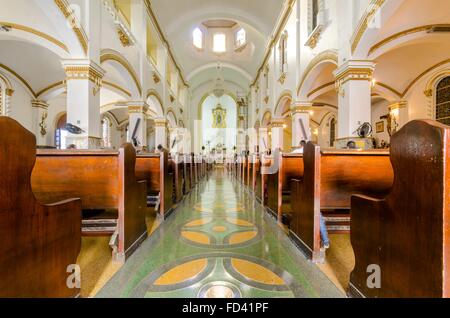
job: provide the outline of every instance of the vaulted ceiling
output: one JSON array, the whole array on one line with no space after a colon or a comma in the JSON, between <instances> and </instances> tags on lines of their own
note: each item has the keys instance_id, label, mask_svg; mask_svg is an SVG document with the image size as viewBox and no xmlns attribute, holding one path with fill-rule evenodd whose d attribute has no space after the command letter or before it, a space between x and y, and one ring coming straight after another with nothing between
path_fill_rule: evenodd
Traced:
<instances>
[{"instance_id":1,"label":"vaulted ceiling","mask_svg":"<svg viewBox=\"0 0 450 318\"><path fill-rule=\"evenodd\" d=\"M188 0L151 0L153 10L174 53L176 59L181 66L192 89L214 79L217 73L216 69L218 60L222 62L224 79L246 89L255 77L264 57L265 49L274 28L282 12L285 0ZM218 56L210 51L212 45L210 36L205 38L206 49L202 51L196 50L192 44L192 31L199 26L208 33L223 32L228 36L233 34L232 30L238 26L246 29L248 46L241 52L235 52L234 49L229 50L224 55ZM220 28L225 25L229 27Z\"/></svg>"}]
</instances>

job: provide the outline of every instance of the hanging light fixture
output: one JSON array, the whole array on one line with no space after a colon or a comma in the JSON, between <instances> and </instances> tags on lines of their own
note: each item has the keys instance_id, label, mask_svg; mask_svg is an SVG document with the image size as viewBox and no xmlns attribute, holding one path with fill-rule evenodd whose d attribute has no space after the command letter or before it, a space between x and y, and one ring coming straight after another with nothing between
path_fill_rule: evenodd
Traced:
<instances>
[{"instance_id":1,"label":"hanging light fixture","mask_svg":"<svg viewBox=\"0 0 450 318\"><path fill-rule=\"evenodd\" d=\"M216 78L214 82L214 86L213 91L214 96L218 98L219 100L225 93L224 84L224 80L222 74L222 67L220 62L218 62L216 70L217 72Z\"/></svg>"}]
</instances>

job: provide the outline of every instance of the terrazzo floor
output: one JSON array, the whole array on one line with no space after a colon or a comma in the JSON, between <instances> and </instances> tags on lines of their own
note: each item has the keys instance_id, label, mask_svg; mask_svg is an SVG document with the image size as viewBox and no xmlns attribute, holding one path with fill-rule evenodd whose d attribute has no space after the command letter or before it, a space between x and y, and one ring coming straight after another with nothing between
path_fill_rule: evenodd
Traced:
<instances>
[{"instance_id":1,"label":"terrazzo floor","mask_svg":"<svg viewBox=\"0 0 450 318\"><path fill-rule=\"evenodd\" d=\"M99 292L95 297L154 298L229 298L314 297L341 297L345 296L319 268L307 260L298 250L283 231L246 189L231 179L223 169L216 169L209 178L197 186L184 200L169 217Z\"/></svg>"}]
</instances>

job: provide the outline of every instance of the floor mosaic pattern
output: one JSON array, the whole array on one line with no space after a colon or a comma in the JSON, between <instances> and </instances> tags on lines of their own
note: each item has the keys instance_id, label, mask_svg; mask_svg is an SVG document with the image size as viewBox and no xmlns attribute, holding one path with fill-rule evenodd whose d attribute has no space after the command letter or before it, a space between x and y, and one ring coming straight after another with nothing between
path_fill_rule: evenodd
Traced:
<instances>
[{"instance_id":1,"label":"floor mosaic pattern","mask_svg":"<svg viewBox=\"0 0 450 318\"><path fill-rule=\"evenodd\" d=\"M139 249L100 292L97 297L198 298L199 297L211 298L306 297L340 297L344 296L316 266L306 260L275 222L253 198L252 194L228 177L222 168L217 170L188 195L175 211Z\"/></svg>"}]
</instances>

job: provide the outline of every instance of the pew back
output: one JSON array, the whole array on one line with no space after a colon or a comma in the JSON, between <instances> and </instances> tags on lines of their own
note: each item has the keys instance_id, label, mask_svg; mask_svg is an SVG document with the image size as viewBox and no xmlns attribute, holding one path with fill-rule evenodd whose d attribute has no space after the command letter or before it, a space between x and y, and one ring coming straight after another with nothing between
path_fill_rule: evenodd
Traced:
<instances>
[{"instance_id":1,"label":"pew back","mask_svg":"<svg viewBox=\"0 0 450 318\"><path fill-rule=\"evenodd\" d=\"M376 196L381 196L387 193L393 184L393 173L388 152L375 150L369 151L339 150L320 150L320 147L312 143L308 143L305 148L304 155L304 172L302 180L292 180L291 203L293 207L290 233L307 255L317 262L323 261L323 252L320 247L320 212L327 213L343 212L344 220L350 209L351 194L370 193ZM349 229L342 229L343 232Z\"/></svg>"},{"instance_id":2,"label":"pew back","mask_svg":"<svg viewBox=\"0 0 450 318\"><path fill-rule=\"evenodd\" d=\"M32 190L30 179L36 157L36 137L11 118L0 117L0 259L0 297L76 297L81 291L77 288L69 289L66 283L68 277L67 270L68 266L76 264L81 245L81 200L73 199L47 205L43 205L36 200Z\"/></svg>"},{"instance_id":3,"label":"pew back","mask_svg":"<svg viewBox=\"0 0 450 318\"><path fill-rule=\"evenodd\" d=\"M357 296L363 295L367 297L450 297L450 184L449 180L450 168L450 127L429 120L409 122L391 138L391 159L395 174L395 181L389 194L382 200L361 195L352 197L351 241L354 250L356 263L350 279L350 290L352 295ZM380 265L381 272L381 289L369 289L366 284L367 276L367 267L372 264Z\"/></svg>"}]
</instances>

